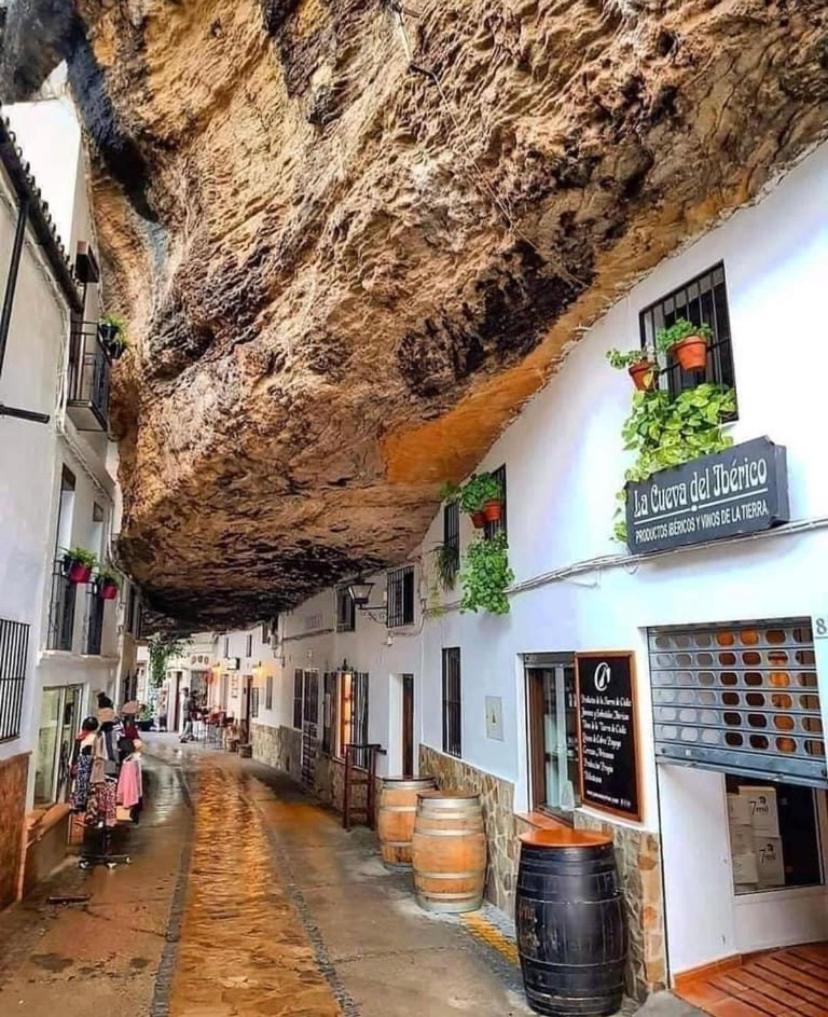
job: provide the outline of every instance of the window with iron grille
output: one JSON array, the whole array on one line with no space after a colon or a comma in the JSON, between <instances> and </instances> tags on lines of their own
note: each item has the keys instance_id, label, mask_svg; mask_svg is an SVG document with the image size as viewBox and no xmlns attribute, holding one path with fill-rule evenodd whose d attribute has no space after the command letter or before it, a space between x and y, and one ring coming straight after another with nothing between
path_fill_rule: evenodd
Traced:
<instances>
[{"instance_id":1,"label":"window with iron grille","mask_svg":"<svg viewBox=\"0 0 828 1017\"><path fill-rule=\"evenodd\" d=\"M253 656L253 638L252 634L248 634L246 637L245 657L249 659Z\"/></svg>"},{"instance_id":2,"label":"window with iron grille","mask_svg":"<svg viewBox=\"0 0 828 1017\"><path fill-rule=\"evenodd\" d=\"M273 686L274 680L272 675L268 675L266 678L266 683L265 706L266 710L273 710Z\"/></svg>"},{"instance_id":3,"label":"window with iron grille","mask_svg":"<svg viewBox=\"0 0 828 1017\"><path fill-rule=\"evenodd\" d=\"M0 619L0 742L10 740L19 736L23 703L28 647L29 625L4 619Z\"/></svg>"},{"instance_id":4,"label":"window with iron grille","mask_svg":"<svg viewBox=\"0 0 828 1017\"><path fill-rule=\"evenodd\" d=\"M333 734L335 725L336 683L336 674L325 672L323 680L323 722L322 751L330 755L333 749Z\"/></svg>"},{"instance_id":5,"label":"window with iron grille","mask_svg":"<svg viewBox=\"0 0 828 1017\"><path fill-rule=\"evenodd\" d=\"M369 674L359 672L343 672L339 675L338 746L338 755L344 756L346 745L368 745L368 696ZM362 747L351 755L356 766L366 768L368 764L368 750Z\"/></svg>"},{"instance_id":6,"label":"window with iron grille","mask_svg":"<svg viewBox=\"0 0 828 1017\"><path fill-rule=\"evenodd\" d=\"M719 263L646 308L640 314L640 335L642 347L653 347L658 330L669 327L681 317L696 325L706 324L712 329L712 336L708 344L705 371L685 371L671 354L667 354L667 363L660 376L660 386L669 390L672 397L703 382L710 382L735 388L735 374L732 356L731 337L724 264Z\"/></svg>"},{"instance_id":7,"label":"window with iron grille","mask_svg":"<svg viewBox=\"0 0 828 1017\"><path fill-rule=\"evenodd\" d=\"M452 572L455 576L459 570L460 554L459 517L459 504L454 501L445 505L443 511L443 546L451 553L454 564Z\"/></svg>"},{"instance_id":8,"label":"window with iron grille","mask_svg":"<svg viewBox=\"0 0 828 1017\"><path fill-rule=\"evenodd\" d=\"M223 656L225 659L229 658L229 637L225 635L224 640L224 649Z\"/></svg>"},{"instance_id":9,"label":"window with iron grille","mask_svg":"<svg viewBox=\"0 0 828 1017\"><path fill-rule=\"evenodd\" d=\"M90 584L87 590L87 604L85 620L85 626L84 653L88 655L101 655L102 639L105 602L99 594L95 584Z\"/></svg>"},{"instance_id":10,"label":"window with iron grille","mask_svg":"<svg viewBox=\"0 0 828 1017\"><path fill-rule=\"evenodd\" d=\"M47 650L72 651L77 585L69 579L63 556L56 559L53 568L47 640Z\"/></svg>"},{"instance_id":11,"label":"window with iron grille","mask_svg":"<svg viewBox=\"0 0 828 1017\"><path fill-rule=\"evenodd\" d=\"M499 533L507 534L507 499L506 468L505 464L492 472L492 475L499 485L501 492L502 500L501 519L494 521L485 523L484 534L487 540Z\"/></svg>"},{"instance_id":12,"label":"window with iron grille","mask_svg":"<svg viewBox=\"0 0 828 1017\"><path fill-rule=\"evenodd\" d=\"M264 644L268 644L270 637L270 626L268 622L263 622L261 629L261 642Z\"/></svg>"},{"instance_id":13,"label":"window with iron grille","mask_svg":"<svg viewBox=\"0 0 828 1017\"><path fill-rule=\"evenodd\" d=\"M294 675L293 712L293 727L301 730L302 724L303 692L303 671L300 669L296 669Z\"/></svg>"},{"instance_id":14,"label":"window with iron grille","mask_svg":"<svg viewBox=\"0 0 828 1017\"><path fill-rule=\"evenodd\" d=\"M136 587L131 582L127 582L127 587L126 606L124 616L124 623L125 631L130 634L135 634L135 617Z\"/></svg>"},{"instance_id":15,"label":"window with iron grille","mask_svg":"<svg viewBox=\"0 0 828 1017\"><path fill-rule=\"evenodd\" d=\"M355 630L355 619L356 611L354 602L346 586L336 590L337 624L337 632L347 632Z\"/></svg>"},{"instance_id":16,"label":"window with iron grille","mask_svg":"<svg viewBox=\"0 0 828 1017\"><path fill-rule=\"evenodd\" d=\"M388 572L387 577L387 627L391 628L414 624L414 566L407 566Z\"/></svg>"},{"instance_id":17,"label":"window with iron grille","mask_svg":"<svg viewBox=\"0 0 828 1017\"><path fill-rule=\"evenodd\" d=\"M443 722L443 751L457 757L461 757L462 752L461 729L461 683L460 648L444 648L442 652L442 700Z\"/></svg>"}]
</instances>

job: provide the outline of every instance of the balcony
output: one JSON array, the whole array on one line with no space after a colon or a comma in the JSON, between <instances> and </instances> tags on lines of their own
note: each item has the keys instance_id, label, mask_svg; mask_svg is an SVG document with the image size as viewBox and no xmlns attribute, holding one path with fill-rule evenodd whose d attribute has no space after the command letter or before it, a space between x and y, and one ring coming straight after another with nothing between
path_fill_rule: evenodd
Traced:
<instances>
[{"instance_id":1,"label":"balcony","mask_svg":"<svg viewBox=\"0 0 828 1017\"><path fill-rule=\"evenodd\" d=\"M67 413L78 430L107 432L109 423L110 378L112 357L99 339L97 322L82 322L75 326L70 337L70 346Z\"/></svg>"},{"instance_id":2,"label":"balcony","mask_svg":"<svg viewBox=\"0 0 828 1017\"><path fill-rule=\"evenodd\" d=\"M69 580L65 560L61 557L54 562L53 568L47 643L47 650L71 651L75 613L76 585Z\"/></svg>"}]
</instances>

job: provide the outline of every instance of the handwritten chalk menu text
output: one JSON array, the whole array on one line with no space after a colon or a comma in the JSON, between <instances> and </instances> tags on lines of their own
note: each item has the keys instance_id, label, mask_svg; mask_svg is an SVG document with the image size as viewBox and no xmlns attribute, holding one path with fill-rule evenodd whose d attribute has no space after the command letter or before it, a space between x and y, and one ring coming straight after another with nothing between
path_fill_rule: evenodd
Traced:
<instances>
[{"instance_id":1,"label":"handwritten chalk menu text","mask_svg":"<svg viewBox=\"0 0 828 1017\"><path fill-rule=\"evenodd\" d=\"M644 482L627 484L626 500L627 542L632 553L643 553L765 530L789 520L786 450L762 436L717 454L701 457L681 466L657 472Z\"/></svg>"},{"instance_id":2,"label":"handwritten chalk menu text","mask_svg":"<svg viewBox=\"0 0 828 1017\"><path fill-rule=\"evenodd\" d=\"M638 769L633 655L629 653L609 652L576 654L580 781L582 802L595 808L636 820L641 817L638 783Z\"/></svg>"}]
</instances>

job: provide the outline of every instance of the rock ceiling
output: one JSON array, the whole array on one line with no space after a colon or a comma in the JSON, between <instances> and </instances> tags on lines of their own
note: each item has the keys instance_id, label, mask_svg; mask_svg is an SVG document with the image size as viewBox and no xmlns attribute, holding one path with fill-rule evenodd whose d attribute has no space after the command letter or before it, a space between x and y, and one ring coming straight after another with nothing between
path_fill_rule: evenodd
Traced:
<instances>
[{"instance_id":1,"label":"rock ceiling","mask_svg":"<svg viewBox=\"0 0 828 1017\"><path fill-rule=\"evenodd\" d=\"M94 198L109 295L129 316L135 349L117 368L115 427L120 438L125 511L121 540L122 557L157 609L189 625L227 625L268 615L342 576L405 557L419 541L436 506L439 484L468 472L524 400L541 387L566 348L637 276L724 212L744 202L826 133L828 106L828 17L822 0L417 0L297 0L79 0L74 17L69 0L22 0L11 10L4 56L6 93L34 88L52 56L66 56L95 155ZM26 25L38 22L37 59Z\"/></svg>"}]
</instances>

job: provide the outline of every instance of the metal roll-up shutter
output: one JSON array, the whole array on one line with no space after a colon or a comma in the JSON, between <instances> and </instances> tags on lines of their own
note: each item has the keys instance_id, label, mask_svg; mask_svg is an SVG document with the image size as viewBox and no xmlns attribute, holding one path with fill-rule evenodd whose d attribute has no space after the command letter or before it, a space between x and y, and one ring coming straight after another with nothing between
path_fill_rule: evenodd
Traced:
<instances>
[{"instance_id":1,"label":"metal roll-up shutter","mask_svg":"<svg viewBox=\"0 0 828 1017\"><path fill-rule=\"evenodd\" d=\"M743 622L712 626L650 629L649 647L656 759L825 788L828 775L812 631L809 619L788 619L777 621Z\"/></svg>"}]
</instances>

